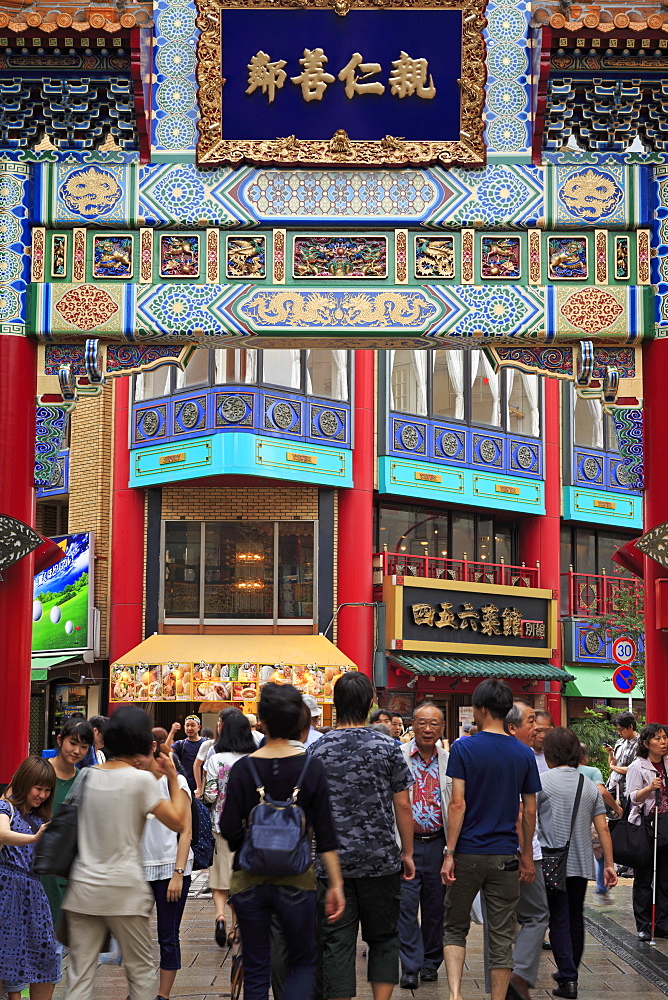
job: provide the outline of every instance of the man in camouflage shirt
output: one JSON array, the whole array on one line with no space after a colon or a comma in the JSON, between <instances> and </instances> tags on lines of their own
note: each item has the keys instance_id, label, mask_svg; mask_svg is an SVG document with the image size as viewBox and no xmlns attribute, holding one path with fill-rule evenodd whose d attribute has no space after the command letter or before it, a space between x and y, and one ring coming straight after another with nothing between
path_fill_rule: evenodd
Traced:
<instances>
[{"instance_id":1,"label":"man in camouflage shirt","mask_svg":"<svg viewBox=\"0 0 668 1000\"><path fill-rule=\"evenodd\" d=\"M320 966L316 988L316 1000L347 1000L356 994L355 962L358 927L368 947L368 978L372 985L374 1000L390 1000L394 986L399 980L399 953L398 930L401 878L412 879L415 872L413 861L413 822L409 791L413 778L400 749L392 739L365 726L373 696L372 684L365 675L353 671L343 675L336 683L333 696L337 715L337 728L324 735L308 752L322 760L327 774L333 815L340 844L339 854L347 909L336 923L329 924L324 915L324 900L327 884L323 865L317 860L319 910ZM396 841L395 817L402 847Z\"/></svg>"}]
</instances>

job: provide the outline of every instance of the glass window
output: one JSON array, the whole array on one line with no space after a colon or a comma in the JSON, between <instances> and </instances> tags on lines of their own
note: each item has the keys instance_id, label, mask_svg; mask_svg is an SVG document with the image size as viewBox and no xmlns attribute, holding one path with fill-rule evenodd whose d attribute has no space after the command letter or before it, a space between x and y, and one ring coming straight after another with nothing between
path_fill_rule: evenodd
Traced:
<instances>
[{"instance_id":1,"label":"glass window","mask_svg":"<svg viewBox=\"0 0 668 1000\"><path fill-rule=\"evenodd\" d=\"M502 562L509 564L514 564L513 553L513 533L510 525L494 525L494 537L495 549L494 562L498 564Z\"/></svg>"},{"instance_id":2,"label":"glass window","mask_svg":"<svg viewBox=\"0 0 668 1000\"><path fill-rule=\"evenodd\" d=\"M307 350L307 377L306 390L307 394L334 400L344 401L348 399L347 350L322 350Z\"/></svg>"},{"instance_id":3,"label":"glass window","mask_svg":"<svg viewBox=\"0 0 668 1000\"><path fill-rule=\"evenodd\" d=\"M432 401L433 415L440 417L459 420L463 420L465 415L465 404L464 400L465 380L464 352L460 350L438 350L433 352Z\"/></svg>"},{"instance_id":4,"label":"glass window","mask_svg":"<svg viewBox=\"0 0 668 1000\"><path fill-rule=\"evenodd\" d=\"M581 530L576 530L576 554L575 567L577 572L583 574L597 574L596 551L596 538L594 533Z\"/></svg>"},{"instance_id":5,"label":"glass window","mask_svg":"<svg viewBox=\"0 0 668 1000\"><path fill-rule=\"evenodd\" d=\"M608 574L619 572L620 568L613 560L613 556L619 548L628 541L627 537L605 532L598 532L598 573L604 572Z\"/></svg>"},{"instance_id":6,"label":"glass window","mask_svg":"<svg viewBox=\"0 0 668 1000\"><path fill-rule=\"evenodd\" d=\"M573 388L574 408L574 442L577 446L602 449L604 447L603 414L601 402L597 399L583 399L576 395Z\"/></svg>"},{"instance_id":7,"label":"glass window","mask_svg":"<svg viewBox=\"0 0 668 1000\"><path fill-rule=\"evenodd\" d=\"M189 388L193 386L204 385L208 384L209 380L209 368L211 352L209 348L197 348L191 357L186 367L185 371L177 370L176 388L180 390Z\"/></svg>"},{"instance_id":8,"label":"glass window","mask_svg":"<svg viewBox=\"0 0 668 1000\"><path fill-rule=\"evenodd\" d=\"M427 351L415 350L388 351L391 362L391 409L399 412L423 415L427 415L427 371L428 355Z\"/></svg>"},{"instance_id":9,"label":"glass window","mask_svg":"<svg viewBox=\"0 0 668 1000\"><path fill-rule=\"evenodd\" d=\"M470 560L475 560L475 516L466 514L453 514L451 515L452 523L452 549L451 558L459 560L465 557Z\"/></svg>"},{"instance_id":10,"label":"glass window","mask_svg":"<svg viewBox=\"0 0 668 1000\"><path fill-rule=\"evenodd\" d=\"M491 365L482 351L470 351L471 417L472 423L497 426L501 426L501 413L500 398L501 380L499 374L495 373Z\"/></svg>"},{"instance_id":11,"label":"glass window","mask_svg":"<svg viewBox=\"0 0 668 1000\"><path fill-rule=\"evenodd\" d=\"M161 365L157 369L137 375L135 379L134 396L135 401L140 401L162 397L169 395L170 387L170 377L173 367L172 365Z\"/></svg>"},{"instance_id":12,"label":"glass window","mask_svg":"<svg viewBox=\"0 0 668 1000\"><path fill-rule=\"evenodd\" d=\"M205 532L205 562L204 619L221 618L252 619L273 618L273 522L221 522L207 524Z\"/></svg>"},{"instance_id":13,"label":"glass window","mask_svg":"<svg viewBox=\"0 0 668 1000\"><path fill-rule=\"evenodd\" d=\"M478 525L477 546L476 559L481 561L494 562L494 525L492 519L478 518Z\"/></svg>"},{"instance_id":14,"label":"glass window","mask_svg":"<svg viewBox=\"0 0 668 1000\"><path fill-rule=\"evenodd\" d=\"M214 368L214 380L216 385L229 384L246 384L255 383L257 379L257 361L259 352L255 349L223 349L214 350L215 363Z\"/></svg>"},{"instance_id":15,"label":"glass window","mask_svg":"<svg viewBox=\"0 0 668 1000\"><path fill-rule=\"evenodd\" d=\"M314 618L314 528L312 522L278 522L278 618Z\"/></svg>"},{"instance_id":16,"label":"glass window","mask_svg":"<svg viewBox=\"0 0 668 1000\"><path fill-rule=\"evenodd\" d=\"M263 371L262 378L264 383L299 390L301 389L301 351L289 349L271 349L262 351L262 359Z\"/></svg>"},{"instance_id":17,"label":"glass window","mask_svg":"<svg viewBox=\"0 0 668 1000\"><path fill-rule=\"evenodd\" d=\"M201 526L199 522L173 521L165 524L164 604L166 618L199 618L200 557L201 541Z\"/></svg>"},{"instance_id":18,"label":"glass window","mask_svg":"<svg viewBox=\"0 0 668 1000\"><path fill-rule=\"evenodd\" d=\"M619 452L618 441L613 418L606 413L605 418L606 450L617 453Z\"/></svg>"},{"instance_id":19,"label":"glass window","mask_svg":"<svg viewBox=\"0 0 668 1000\"><path fill-rule=\"evenodd\" d=\"M508 368L505 375L506 379L507 405L507 428L510 432L527 436L539 436L540 432L539 407L539 395L538 376Z\"/></svg>"}]
</instances>

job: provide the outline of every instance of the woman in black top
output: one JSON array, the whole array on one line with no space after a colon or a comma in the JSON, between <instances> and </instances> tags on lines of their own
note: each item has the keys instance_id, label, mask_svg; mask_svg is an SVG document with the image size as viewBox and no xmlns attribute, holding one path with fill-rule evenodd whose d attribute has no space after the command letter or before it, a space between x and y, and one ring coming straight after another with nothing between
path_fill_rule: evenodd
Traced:
<instances>
[{"instance_id":1,"label":"woman in black top","mask_svg":"<svg viewBox=\"0 0 668 1000\"><path fill-rule=\"evenodd\" d=\"M304 749L293 741L299 727L302 699L295 686L269 683L263 687L259 705L259 715L268 732L264 745L253 754L236 762L229 775L226 800L220 823L220 832L236 853L230 891L241 933L243 952L245 1000L268 1000L271 970L270 951L270 932L272 913L277 916L283 928L288 946L290 967L284 986L284 995L292 1000L308 1000L312 989L316 956L316 886L313 865L301 874L284 877L258 874L239 868L239 855L251 811L259 803L259 795L248 762L251 757L268 796L275 800L285 801L290 798L304 766ZM308 828L314 831L317 849L327 869L329 886L324 907L331 922L342 916L345 907L342 882L336 849L338 844L331 814L328 789L324 769L320 761L311 759L297 801L305 815Z\"/></svg>"}]
</instances>

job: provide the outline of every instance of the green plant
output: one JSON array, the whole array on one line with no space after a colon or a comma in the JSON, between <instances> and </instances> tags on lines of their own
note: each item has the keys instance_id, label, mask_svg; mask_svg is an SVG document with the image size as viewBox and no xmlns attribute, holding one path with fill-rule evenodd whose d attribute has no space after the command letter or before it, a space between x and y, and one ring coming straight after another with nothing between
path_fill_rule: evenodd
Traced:
<instances>
[{"instance_id":1,"label":"green plant","mask_svg":"<svg viewBox=\"0 0 668 1000\"><path fill-rule=\"evenodd\" d=\"M594 627L592 631L604 641L611 642L620 637L627 636L634 641L638 650L638 655L633 667L638 679L638 689L644 695L645 672L644 667L644 596L643 589L639 581L632 583L616 579L616 574L612 574L607 577L607 589L613 594L610 611L600 614L588 614L588 619Z\"/></svg>"},{"instance_id":2,"label":"green plant","mask_svg":"<svg viewBox=\"0 0 668 1000\"><path fill-rule=\"evenodd\" d=\"M584 710L585 718L574 720L570 726L582 743L587 746L590 764L600 769L606 782L610 774L607 751L603 749L603 743L610 743L613 747L617 737L614 733L614 727L606 718L604 714L585 708Z\"/></svg>"}]
</instances>

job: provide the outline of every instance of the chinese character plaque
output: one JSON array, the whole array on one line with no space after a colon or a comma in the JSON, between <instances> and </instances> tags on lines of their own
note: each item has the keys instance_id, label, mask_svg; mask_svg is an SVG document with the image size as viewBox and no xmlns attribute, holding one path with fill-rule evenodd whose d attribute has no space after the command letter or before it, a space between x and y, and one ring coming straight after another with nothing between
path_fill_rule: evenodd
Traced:
<instances>
[{"instance_id":1,"label":"chinese character plaque","mask_svg":"<svg viewBox=\"0 0 668 1000\"><path fill-rule=\"evenodd\" d=\"M423 0L422 7L406 9L400 0L331 0L307 0L298 6L293 0L199 0L198 86L201 119L197 156L200 167L249 162L264 165L404 166L434 163L476 166L485 163L483 110L485 77L484 0Z\"/></svg>"}]
</instances>

